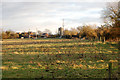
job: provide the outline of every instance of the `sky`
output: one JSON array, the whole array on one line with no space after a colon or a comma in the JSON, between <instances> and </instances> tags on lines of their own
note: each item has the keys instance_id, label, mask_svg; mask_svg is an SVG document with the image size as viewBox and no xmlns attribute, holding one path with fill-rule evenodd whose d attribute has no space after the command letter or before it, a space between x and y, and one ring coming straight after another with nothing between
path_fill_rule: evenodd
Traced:
<instances>
[{"instance_id":1,"label":"sky","mask_svg":"<svg viewBox=\"0 0 120 80\"><path fill-rule=\"evenodd\" d=\"M81 2L77 1L75 2L74 0L73 2L71 1L65 2L63 1L59 2L50 0L52 1L49 1L45 0L45 2L35 0L34 2L31 0L27 1L29 0L24 1L22 0L15 1L17 0L11 0L11 2L7 1L9 0L4 0L1 5L3 6L0 9L0 13L2 13L2 16L0 16L0 22L2 25L0 25L1 26L2 26L3 30L12 30L18 32L27 31L31 30L32 31L36 31L36 29L42 31L43 31L46 29L48 29L52 31L52 33L56 33L56 32L60 26L61 28L63 21L62 21L64 18L64 27L65 29L76 28L79 26L86 24L96 24L97 26L101 26L99 25L103 24L103 21L101 17L102 12L104 9L106 5L106 3L107 2L98 0L98 2L94 1L96 0L91 0L91 2L89 2L90 0L89 1L85 0Z\"/></svg>"}]
</instances>

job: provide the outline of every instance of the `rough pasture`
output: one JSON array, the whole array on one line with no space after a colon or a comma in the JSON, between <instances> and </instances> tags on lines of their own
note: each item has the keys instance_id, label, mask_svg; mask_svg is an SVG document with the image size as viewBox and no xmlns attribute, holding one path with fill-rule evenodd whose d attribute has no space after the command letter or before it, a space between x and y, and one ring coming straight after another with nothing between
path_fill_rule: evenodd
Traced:
<instances>
[{"instance_id":1,"label":"rough pasture","mask_svg":"<svg viewBox=\"0 0 120 80\"><path fill-rule=\"evenodd\" d=\"M112 77L117 77L118 69L118 51L117 47L116 42L112 43L112 42L105 43L95 42L86 41L82 41L78 39L39 39L35 40L31 39L22 39L24 40L18 39L9 39L7 40L3 40L2 45L2 65L1 69L3 70L3 78L54 78L52 77L57 78L108 78L108 63L111 62L112 62Z\"/></svg>"}]
</instances>

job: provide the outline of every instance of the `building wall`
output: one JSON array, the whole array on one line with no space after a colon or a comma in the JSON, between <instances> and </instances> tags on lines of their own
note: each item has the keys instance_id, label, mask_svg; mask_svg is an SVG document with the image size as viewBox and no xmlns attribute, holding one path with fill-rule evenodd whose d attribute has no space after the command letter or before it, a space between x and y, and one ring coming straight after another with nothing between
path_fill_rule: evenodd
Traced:
<instances>
[{"instance_id":1,"label":"building wall","mask_svg":"<svg viewBox=\"0 0 120 80\"><path fill-rule=\"evenodd\" d=\"M61 26L58 30L58 34L61 36L63 36L63 32L64 30Z\"/></svg>"}]
</instances>

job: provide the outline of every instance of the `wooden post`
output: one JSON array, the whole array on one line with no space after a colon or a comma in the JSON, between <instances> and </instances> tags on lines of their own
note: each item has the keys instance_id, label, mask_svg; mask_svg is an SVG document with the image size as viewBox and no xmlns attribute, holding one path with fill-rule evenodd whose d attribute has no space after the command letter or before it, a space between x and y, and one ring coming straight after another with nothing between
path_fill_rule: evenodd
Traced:
<instances>
[{"instance_id":1,"label":"wooden post","mask_svg":"<svg viewBox=\"0 0 120 80\"><path fill-rule=\"evenodd\" d=\"M108 72L109 78L109 80L111 80L111 76L112 70L112 64L113 63L109 62L109 67L108 68L109 74Z\"/></svg>"},{"instance_id":2,"label":"wooden post","mask_svg":"<svg viewBox=\"0 0 120 80\"><path fill-rule=\"evenodd\" d=\"M120 50L119 48L118 55L118 79L120 79ZM120 43L119 46L120 48Z\"/></svg>"},{"instance_id":3,"label":"wooden post","mask_svg":"<svg viewBox=\"0 0 120 80\"><path fill-rule=\"evenodd\" d=\"M118 79L120 79L120 40L118 43L118 50L119 48L118 55ZM119 1L119 3L120 3L120 2Z\"/></svg>"},{"instance_id":4,"label":"wooden post","mask_svg":"<svg viewBox=\"0 0 120 80\"><path fill-rule=\"evenodd\" d=\"M104 44L105 42L105 36L104 38Z\"/></svg>"},{"instance_id":5,"label":"wooden post","mask_svg":"<svg viewBox=\"0 0 120 80\"><path fill-rule=\"evenodd\" d=\"M100 37L100 42L101 40L101 35Z\"/></svg>"}]
</instances>

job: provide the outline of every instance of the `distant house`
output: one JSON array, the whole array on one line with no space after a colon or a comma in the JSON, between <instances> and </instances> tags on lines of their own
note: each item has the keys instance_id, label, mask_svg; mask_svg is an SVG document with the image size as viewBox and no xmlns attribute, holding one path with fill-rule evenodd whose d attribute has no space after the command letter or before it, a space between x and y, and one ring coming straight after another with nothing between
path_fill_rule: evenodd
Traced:
<instances>
[{"instance_id":1,"label":"distant house","mask_svg":"<svg viewBox=\"0 0 120 80\"><path fill-rule=\"evenodd\" d=\"M48 33L44 33L41 35L42 38L46 38L50 35Z\"/></svg>"},{"instance_id":2,"label":"distant house","mask_svg":"<svg viewBox=\"0 0 120 80\"><path fill-rule=\"evenodd\" d=\"M29 38L29 34L26 32L22 32L20 35L20 37Z\"/></svg>"},{"instance_id":3,"label":"distant house","mask_svg":"<svg viewBox=\"0 0 120 80\"><path fill-rule=\"evenodd\" d=\"M30 32L25 32L19 33L19 32L15 34L18 34L20 36L17 38L34 38L32 39L40 38L42 36L40 34L36 34L36 32L32 32L28 31Z\"/></svg>"},{"instance_id":4,"label":"distant house","mask_svg":"<svg viewBox=\"0 0 120 80\"><path fill-rule=\"evenodd\" d=\"M35 38L33 39L37 38L37 34L35 32L31 32L29 35L29 38Z\"/></svg>"}]
</instances>

